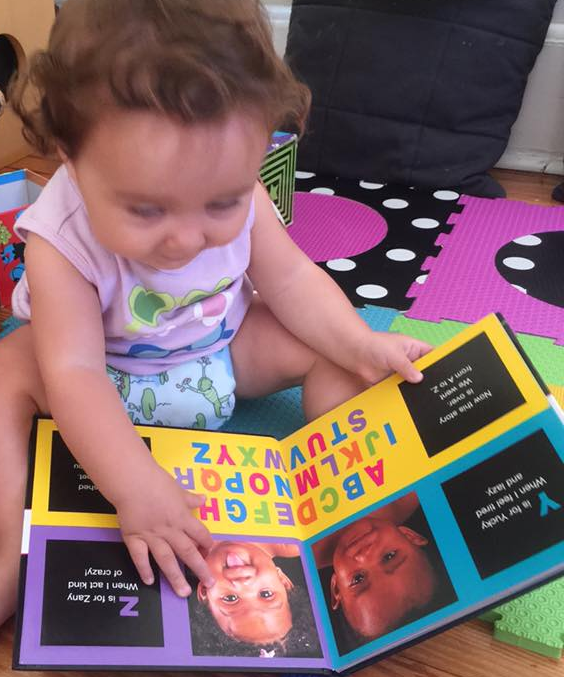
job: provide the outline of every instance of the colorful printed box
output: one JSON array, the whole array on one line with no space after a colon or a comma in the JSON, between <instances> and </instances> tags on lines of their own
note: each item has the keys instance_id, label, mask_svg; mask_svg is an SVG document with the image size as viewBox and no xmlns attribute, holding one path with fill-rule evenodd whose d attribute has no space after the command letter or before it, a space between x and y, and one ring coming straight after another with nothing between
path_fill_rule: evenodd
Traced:
<instances>
[{"instance_id":1,"label":"colorful printed box","mask_svg":"<svg viewBox=\"0 0 564 677\"><path fill-rule=\"evenodd\" d=\"M11 295L16 283L22 276L24 269L24 244L14 233L14 224L18 217L25 207L35 201L47 181L43 177L27 170L20 170L0 175L0 306L10 307Z\"/></svg>"}]
</instances>

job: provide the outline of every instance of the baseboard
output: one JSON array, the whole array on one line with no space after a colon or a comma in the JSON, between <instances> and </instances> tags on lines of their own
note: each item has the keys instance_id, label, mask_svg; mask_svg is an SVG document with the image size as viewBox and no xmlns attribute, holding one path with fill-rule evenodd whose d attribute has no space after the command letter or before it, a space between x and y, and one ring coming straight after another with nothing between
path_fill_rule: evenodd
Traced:
<instances>
[{"instance_id":1,"label":"baseboard","mask_svg":"<svg viewBox=\"0 0 564 677\"><path fill-rule=\"evenodd\" d=\"M271 4L267 6L268 12L273 29L274 41L277 53L281 56L283 56L285 50L291 11L291 7L282 5Z\"/></svg>"},{"instance_id":2,"label":"baseboard","mask_svg":"<svg viewBox=\"0 0 564 677\"><path fill-rule=\"evenodd\" d=\"M509 147L495 166L502 169L510 169L560 175L564 173L564 159L562 154L555 152L551 153L547 152L530 150L519 150Z\"/></svg>"}]
</instances>

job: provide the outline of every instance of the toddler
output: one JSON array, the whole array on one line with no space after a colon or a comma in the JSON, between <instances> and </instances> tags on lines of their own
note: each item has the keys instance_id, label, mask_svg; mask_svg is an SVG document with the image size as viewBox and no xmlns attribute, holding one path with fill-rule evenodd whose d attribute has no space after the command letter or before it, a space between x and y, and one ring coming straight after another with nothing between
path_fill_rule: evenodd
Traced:
<instances>
[{"instance_id":1,"label":"toddler","mask_svg":"<svg viewBox=\"0 0 564 677\"><path fill-rule=\"evenodd\" d=\"M274 52L268 23L259 0L68 0L59 12L47 50L38 54L11 93L11 101L24 122L26 137L42 152L56 150L63 162L37 201L19 218L18 233L26 242L26 273L13 294L13 312L27 323L0 343L0 409L3 417L0 468L0 624L14 609L30 425L34 414L52 414L73 454L117 512L123 538L144 583L154 582L150 553L178 596L191 593L181 565L186 564L209 590L215 582L203 556L213 543L207 529L191 514L204 498L185 491L153 461L132 423L218 427L231 415L235 396L248 399L301 383L306 417L314 418L395 370L413 383L422 377L410 362L428 351L428 345L404 336L371 332L333 281L295 246L279 222L267 194L256 178L272 131L278 128L302 130L310 96ZM28 97L28 82L38 87L39 97Z\"/></svg>"}]
</instances>

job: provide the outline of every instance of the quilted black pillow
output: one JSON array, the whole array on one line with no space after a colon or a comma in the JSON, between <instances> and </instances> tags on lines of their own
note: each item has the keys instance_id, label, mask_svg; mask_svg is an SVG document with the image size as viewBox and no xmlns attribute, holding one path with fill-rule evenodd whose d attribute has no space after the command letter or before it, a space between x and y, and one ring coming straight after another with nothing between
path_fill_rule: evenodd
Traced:
<instances>
[{"instance_id":1,"label":"quilted black pillow","mask_svg":"<svg viewBox=\"0 0 564 677\"><path fill-rule=\"evenodd\" d=\"M293 0L286 57L291 67L312 89L313 105L309 129L299 146L298 163L299 169L364 180L395 182L429 188L449 186L470 194L486 196L503 195L503 190L486 172L493 167L505 149L512 124L518 115L527 78L543 43L556 0Z\"/></svg>"}]
</instances>

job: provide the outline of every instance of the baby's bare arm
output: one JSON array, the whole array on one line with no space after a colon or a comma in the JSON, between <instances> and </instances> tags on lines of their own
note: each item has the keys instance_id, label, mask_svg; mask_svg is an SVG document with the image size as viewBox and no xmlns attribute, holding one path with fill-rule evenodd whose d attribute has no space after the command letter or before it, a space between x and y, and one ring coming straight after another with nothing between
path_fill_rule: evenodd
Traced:
<instances>
[{"instance_id":1,"label":"baby's bare arm","mask_svg":"<svg viewBox=\"0 0 564 677\"><path fill-rule=\"evenodd\" d=\"M36 353L50 409L65 441L77 459L107 499L116 507L124 540L143 580L149 584L153 579L148 557L150 551L176 592L183 595L189 594L189 587L178 563L175 554L205 580L210 581L209 570L199 551L211 546L211 538L205 527L190 513L202 499L181 489L168 474L157 465L131 423L111 382L106 374L104 337L99 300L95 289L64 257L42 238L31 235L26 250L26 267L32 302L32 326Z\"/></svg>"},{"instance_id":2,"label":"baby's bare arm","mask_svg":"<svg viewBox=\"0 0 564 677\"><path fill-rule=\"evenodd\" d=\"M430 350L430 346L416 339L398 334L375 332L360 318L345 295L331 277L309 259L290 238L276 218L266 191L260 185L255 192L256 220L252 233L251 262L248 273L262 299L283 326L317 353L369 383L376 382L392 371L398 371L405 379L416 382L421 379L421 373L410 363Z\"/></svg>"}]
</instances>

